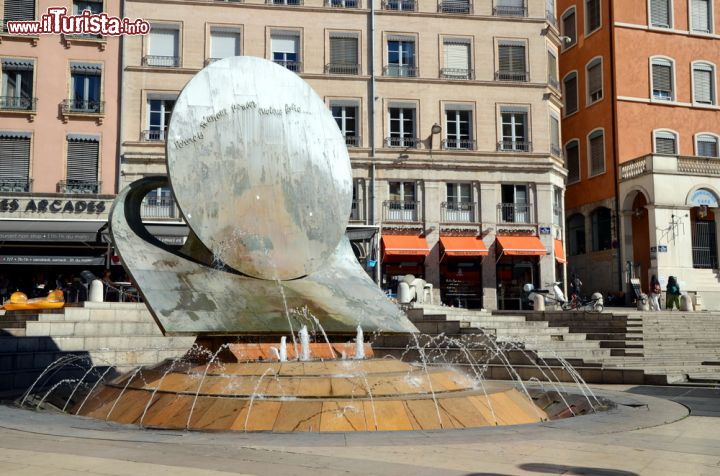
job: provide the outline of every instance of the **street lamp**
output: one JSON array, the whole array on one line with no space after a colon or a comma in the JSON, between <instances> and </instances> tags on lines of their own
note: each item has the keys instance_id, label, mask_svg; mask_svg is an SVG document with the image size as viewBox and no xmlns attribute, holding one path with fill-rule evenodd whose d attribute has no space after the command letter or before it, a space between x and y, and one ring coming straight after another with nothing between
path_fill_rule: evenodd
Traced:
<instances>
[{"instance_id":1,"label":"street lamp","mask_svg":"<svg viewBox=\"0 0 720 476\"><path fill-rule=\"evenodd\" d=\"M430 150L432 150L433 146L433 139L434 135L440 134L442 131L442 127L437 123L435 123L431 128L430 146Z\"/></svg>"}]
</instances>

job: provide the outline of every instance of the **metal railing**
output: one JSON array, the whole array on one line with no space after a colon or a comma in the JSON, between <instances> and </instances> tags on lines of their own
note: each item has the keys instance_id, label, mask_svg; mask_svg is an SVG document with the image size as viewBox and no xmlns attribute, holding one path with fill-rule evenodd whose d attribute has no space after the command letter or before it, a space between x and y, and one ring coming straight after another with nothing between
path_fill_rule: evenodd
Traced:
<instances>
[{"instance_id":1,"label":"metal railing","mask_svg":"<svg viewBox=\"0 0 720 476\"><path fill-rule=\"evenodd\" d=\"M471 202L441 202L441 223L474 223L478 222L477 215L477 203Z\"/></svg>"},{"instance_id":2,"label":"metal railing","mask_svg":"<svg viewBox=\"0 0 720 476\"><path fill-rule=\"evenodd\" d=\"M0 110L29 111L35 111L36 109L37 98L33 97L0 96Z\"/></svg>"},{"instance_id":3,"label":"metal railing","mask_svg":"<svg viewBox=\"0 0 720 476\"><path fill-rule=\"evenodd\" d=\"M476 146L476 141L469 139L463 139L449 138L443 140L441 144L442 149L449 150L475 150Z\"/></svg>"},{"instance_id":4,"label":"metal railing","mask_svg":"<svg viewBox=\"0 0 720 476\"><path fill-rule=\"evenodd\" d=\"M498 217L498 223L509 224L529 224L534 223L533 218L533 208L532 204L501 203L497 205Z\"/></svg>"},{"instance_id":5,"label":"metal railing","mask_svg":"<svg viewBox=\"0 0 720 476\"><path fill-rule=\"evenodd\" d=\"M383 67L383 76L392 77L415 77L419 76L419 69L414 66L406 65L390 64Z\"/></svg>"},{"instance_id":6,"label":"metal railing","mask_svg":"<svg viewBox=\"0 0 720 476\"><path fill-rule=\"evenodd\" d=\"M358 64L329 63L325 65L325 73L328 74L353 75L358 75L359 73L360 65Z\"/></svg>"},{"instance_id":7,"label":"metal railing","mask_svg":"<svg viewBox=\"0 0 720 476\"><path fill-rule=\"evenodd\" d=\"M356 135L345 135L345 142L348 147L360 147L361 143L361 137Z\"/></svg>"},{"instance_id":8,"label":"metal railing","mask_svg":"<svg viewBox=\"0 0 720 476\"><path fill-rule=\"evenodd\" d=\"M283 5L296 6L303 5L303 0L266 0L266 4L273 5Z\"/></svg>"},{"instance_id":9,"label":"metal railing","mask_svg":"<svg viewBox=\"0 0 720 476\"><path fill-rule=\"evenodd\" d=\"M421 139L417 138L405 137L385 137L385 147L411 148L419 148L421 143Z\"/></svg>"},{"instance_id":10,"label":"metal railing","mask_svg":"<svg viewBox=\"0 0 720 476\"><path fill-rule=\"evenodd\" d=\"M446 68L440 68L440 77L444 79L461 80L475 80L474 70L472 69Z\"/></svg>"},{"instance_id":11,"label":"metal railing","mask_svg":"<svg viewBox=\"0 0 720 476\"><path fill-rule=\"evenodd\" d=\"M524 141L502 140L497 143L497 151L508 152L532 152L532 142Z\"/></svg>"},{"instance_id":12,"label":"metal railing","mask_svg":"<svg viewBox=\"0 0 720 476\"><path fill-rule=\"evenodd\" d=\"M472 3L468 0L441 0L438 4L438 12L442 13L463 14L468 14L472 13L473 9Z\"/></svg>"},{"instance_id":13,"label":"metal railing","mask_svg":"<svg viewBox=\"0 0 720 476\"><path fill-rule=\"evenodd\" d=\"M32 179L27 178L23 179L8 178L4 178L0 177L0 192L30 192L32 185Z\"/></svg>"},{"instance_id":14,"label":"metal railing","mask_svg":"<svg viewBox=\"0 0 720 476\"><path fill-rule=\"evenodd\" d=\"M68 99L63 101L62 106L62 110L63 114L104 114L104 101L77 99Z\"/></svg>"},{"instance_id":15,"label":"metal railing","mask_svg":"<svg viewBox=\"0 0 720 476\"><path fill-rule=\"evenodd\" d=\"M166 141L166 130L143 130L142 133L142 140L146 142L162 142Z\"/></svg>"},{"instance_id":16,"label":"metal railing","mask_svg":"<svg viewBox=\"0 0 720 476\"><path fill-rule=\"evenodd\" d=\"M101 40L105 37L99 34L65 34L62 36L64 36L68 39L83 40Z\"/></svg>"},{"instance_id":17,"label":"metal railing","mask_svg":"<svg viewBox=\"0 0 720 476\"><path fill-rule=\"evenodd\" d=\"M421 202L388 200L383 202L383 221L390 222L395 222L416 223L422 221L421 214Z\"/></svg>"},{"instance_id":18,"label":"metal railing","mask_svg":"<svg viewBox=\"0 0 720 476\"><path fill-rule=\"evenodd\" d=\"M142 66L167 67L180 67L180 58L177 56L169 56L149 55L145 55L142 60Z\"/></svg>"},{"instance_id":19,"label":"metal railing","mask_svg":"<svg viewBox=\"0 0 720 476\"><path fill-rule=\"evenodd\" d=\"M493 9L493 16L516 17L527 17L527 7L523 6L522 7L514 6L496 5Z\"/></svg>"},{"instance_id":20,"label":"metal railing","mask_svg":"<svg viewBox=\"0 0 720 476\"><path fill-rule=\"evenodd\" d=\"M342 8L360 8L360 0L325 0L325 7Z\"/></svg>"},{"instance_id":21,"label":"metal railing","mask_svg":"<svg viewBox=\"0 0 720 476\"><path fill-rule=\"evenodd\" d=\"M529 81L529 72L524 72L504 71L500 70L495 72L495 81L527 82Z\"/></svg>"},{"instance_id":22,"label":"metal railing","mask_svg":"<svg viewBox=\"0 0 720 476\"><path fill-rule=\"evenodd\" d=\"M382 10L407 11L417 11L417 2L414 0L384 0L382 3Z\"/></svg>"},{"instance_id":23,"label":"metal railing","mask_svg":"<svg viewBox=\"0 0 720 476\"><path fill-rule=\"evenodd\" d=\"M350 221L354 221L356 222L360 221L364 221L363 204L362 200L353 200L351 210L350 217Z\"/></svg>"},{"instance_id":24,"label":"metal railing","mask_svg":"<svg viewBox=\"0 0 720 476\"><path fill-rule=\"evenodd\" d=\"M141 203L141 218L152 219L175 219L179 217L175 205L174 200L170 199L166 200L146 200Z\"/></svg>"},{"instance_id":25,"label":"metal railing","mask_svg":"<svg viewBox=\"0 0 720 476\"><path fill-rule=\"evenodd\" d=\"M303 63L299 61L279 60L274 60L275 63L279 65L284 67L289 70L297 73L302 72L302 67Z\"/></svg>"},{"instance_id":26,"label":"metal railing","mask_svg":"<svg viewBox=\"0 0 720 476\"><path fill-rule=\"evenodd\" d=\"M101 181L69 180L63 180L57 183L57 191L60 193L87 194L98 194L101 188Z\"/></svg>"}]
</instances>

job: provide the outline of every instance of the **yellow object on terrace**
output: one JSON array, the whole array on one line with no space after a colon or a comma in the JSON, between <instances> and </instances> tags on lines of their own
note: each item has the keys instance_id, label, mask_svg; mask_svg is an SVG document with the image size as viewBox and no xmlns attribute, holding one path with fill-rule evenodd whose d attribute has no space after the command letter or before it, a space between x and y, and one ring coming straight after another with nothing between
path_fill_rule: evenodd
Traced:
<instances>
[{"instance_id":1,"label":"yellow object on terrace","mask_svg":"<svg viewBox=\"0 0 720 476\"><path fill-rule=\"evenodd\" d=\"M48 296L40 298L28 299L26 294L20 292L16 292L12 294L9 300L5 302L3 309L8 311L19 310L53 309L61 308L65 305L63 292L60 290L54 290L49 292Z\"/></svg>"}]
</instances>

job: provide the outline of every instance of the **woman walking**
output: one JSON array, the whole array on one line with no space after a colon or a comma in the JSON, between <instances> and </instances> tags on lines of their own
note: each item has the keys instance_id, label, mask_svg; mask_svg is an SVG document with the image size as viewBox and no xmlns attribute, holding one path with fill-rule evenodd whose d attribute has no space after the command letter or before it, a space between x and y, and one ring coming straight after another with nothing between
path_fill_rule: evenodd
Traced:
<instances>
[{"instance_id":1,"label":"woman walking","mask_svg":"<svg viewBox=\"0 0 720 476\"><path fill-rule=\"evenodd\" d=\"M672 310L674 304L680 311L680 289L676 279L673 275L668 278L668 283L666 289L667 294L666 301L666 310Z\"/></svg>"}]
</instances>

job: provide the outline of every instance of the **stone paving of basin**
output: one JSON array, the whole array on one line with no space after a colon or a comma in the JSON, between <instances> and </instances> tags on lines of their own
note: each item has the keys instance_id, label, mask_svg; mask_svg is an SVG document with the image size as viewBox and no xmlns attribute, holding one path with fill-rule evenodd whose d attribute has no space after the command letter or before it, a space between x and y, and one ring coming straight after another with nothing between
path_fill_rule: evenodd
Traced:
<instances>
[{"instance_id":1,"label":"stone paving of basin","mask_svg":"<svg viewBox=\"0 0 720 476\"><path fill-rule=\"evenodd\" d=\"M161 474L184 475L206 474L309 475L318 476L343 474L388 475L590 474L612 476L647 475L719 475L720 468L720 389L687 389L652 387L603 387L598 393L619 403L618 408L607 413L533 425L439 432L345 433L318 435L237 434L139 430L130 427L45 412L33 412L6 406L0 407L0 475L149 475ZM673 401L685 399L688 408Z\"/></svg>"}]
</instances>

